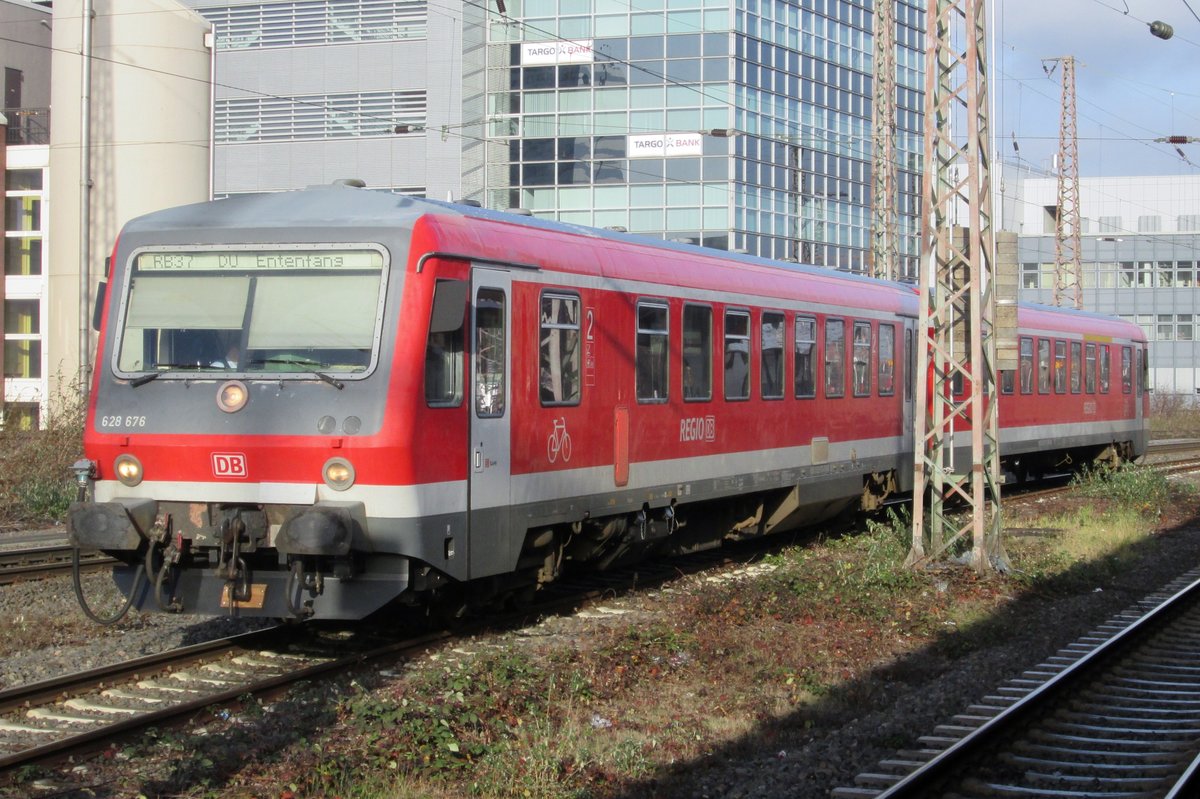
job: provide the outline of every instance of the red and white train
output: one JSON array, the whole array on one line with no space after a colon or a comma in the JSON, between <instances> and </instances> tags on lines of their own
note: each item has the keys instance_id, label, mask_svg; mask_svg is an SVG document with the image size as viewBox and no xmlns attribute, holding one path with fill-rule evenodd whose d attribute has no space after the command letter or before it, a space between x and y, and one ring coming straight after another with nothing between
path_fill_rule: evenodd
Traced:
<instances>
[{"instance_id":1,"label":"red and white train","mask_svg":"<svg viewBox=\"0 0 1200 799\"><path fill-rule=\"evenodd\" d=\"M476 602L553 580L569 562L603 568L630 558L716 546L726 539L787 530L912 487L913 356L919 300L912 286L458 205L334 186L272 195L242 197L160 211L127 224L112 257L79 477L90 496L71 507L73 540L119 557L117 580L136 608L281 617L360 618L388 603L455 592ZM1004 373L999 414L1005 468L1022 473L1105 455L1137 456L1147 444L1146 339L1136 325L1089 313L1025 306L1019 310L1021 369Z\"/></svg>"}]
</instances>

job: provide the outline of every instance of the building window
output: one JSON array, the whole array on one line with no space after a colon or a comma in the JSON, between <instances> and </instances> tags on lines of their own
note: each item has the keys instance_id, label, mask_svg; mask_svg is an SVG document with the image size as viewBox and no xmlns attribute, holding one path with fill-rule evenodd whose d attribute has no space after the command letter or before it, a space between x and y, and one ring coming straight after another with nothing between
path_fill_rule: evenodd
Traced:
<instances>
[{"instance_id":1,"label":"building window","mask_svg":"<svg viewBox=\"0 0 1200 799\"><path fill-rule=\"evenodd\" d=\"M218 50L250 49L307 45L330 45L426 38L427 6L425 0L315 0L299 2L281 2L226 6L199 7L195 10L215 25Z\"/></svg>"},{"instance_id":2,"label":"building window","mask_svg":"<svg viewBox=\"0 0 1200 799\"><path fill-rule=\"evenodd\" d=\"M426 94L424 90L327 94L284 97L255 97L219 99L214 104L214 133L217 144L257 142L321 140L378 136L394 137L396 123L424 124L426 111ZM425 136L424 131L411 134Z\"/></svg>"},{"instance_id":3,"label":"building window","mask_svg":"<svg viewBox=\"0 0 1200 799\"><path fill-rule=\"evenodd\" d=\"M40 329L40 305L37 299L13 299L4 301L4 374L5 378L28 379L42 378L41 340Z\"/></svg>"}]
</instances>

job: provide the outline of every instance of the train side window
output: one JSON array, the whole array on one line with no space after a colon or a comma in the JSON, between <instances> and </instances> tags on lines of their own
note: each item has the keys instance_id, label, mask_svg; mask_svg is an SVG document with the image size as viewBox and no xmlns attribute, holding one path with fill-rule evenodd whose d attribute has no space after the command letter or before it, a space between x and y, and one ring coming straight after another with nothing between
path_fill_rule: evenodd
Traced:
<instances>
[{"instance_id":1,"label":"train side window","mask_svg":"<svg viewBox=\"0 0 1200 799\"><path fill-rule=\"evenodd\" d=\"M1014 370L1000 370L1001 384L1001 393L1009 395L1013 394L1015 389L1015 374Z\"/></svg>"},{"instance_id":2,"label":"train side window","mask_svg":"<svg viewBox=\"0 0 1200 799\"><path fill-rule=\"evenodd\" d=\"M1019 356L1020 390L1021 394L1031 394L1033 390L1033 375L1034 371L1033 360L1033 340L1028 337L1021 337L1019 341Z\"/></svg>"},{"instance_id":3,"label":"train side window","mask_svg":"<svg viewBox=\"0 0 1200 799\"><path fill-rule=\"evenodd\" d=\"M1085 349L1085 357L1084 380L1086 394L1092 394L1096 393L1097 375L1097 356L1095 343L1087 343Z\"/></svg>"},{"instance_id":4,"label":"train side window","mask_svg":"<svg viewBox=\"0 0 1200 799\"><path fill-rule=\"evenodd\" d=\"M505 332L506 298L504 292L498 289L480 288L476 296L475 321L476 332L475 349L475 410L478 417L502 417L505 411L506 395L506 373Z\"/></svg>"},{"instance_id":5,"label":"train side window","mask_svg":"<svg viewBox=\"0 0 1200 799\"><path fill-rule=\"evenodd\" d=\"M463 361L465 334L466 282L462 281L439 280L436 284L433 305L433 309L426 349L424 382L426 403L432 407L459 407L463 399Z\"/></svg>"},{"instance_id":6,"label":"train side window","mask_svg":"<svg viewBox=\"0 0 1200 799\"><path fill-rule=\"evenodd\" d=\"M1127 394L1131 393L1133 380L1132 369L1132 355L1130 347L1125 346L1121 348L1121 370L1122 392Z\"/></svg>"},{"instance_id":7,"label":"train side window","mask_svg":"<svg viewBox=\"0 0 1200 799\"><path fill-rule=\"evenodd\" d=\"M1050 390L1051 365L1050 360L1050 339L1038 339L1038 392L1042 394L1048 394Z\"/></svg>"},{"instance_id":8,"label":"train side window","mask_svg":"<svg viewBox=\"0 0 1200 799\"><path fill-rule=\"evenodd\" d=\"M762 312L761 337L760 387L763 399L782 399L784 395L785 364L784 349L785 318L782 313Z\"/></svg>"},{"instance_id":9,"label":"train side window","mask_svg":"<svg viewBox=\"0 0 1200 799\"><path fill-rule=\"evenodd\" d=\"M666 402L668 398L669 376L668 370L669 336L668 307L665 303L653 302L638 302L637 309L636 373L636 391L639 402Z\"/></svg>"},{"instance_id":10,"label":"train side window","mask_svg":"<svg viewBox=\"0 0 1200 799\"><path fill-rule=\"evenodd\" d=\"M894 395L895 389L895 327L891 324L880 324L879 329L878 381L878 391L881 396L889 396Z\"/></svg>"},{"instance_id":11,"label":"train side window","mask_svg":"<svg viewBox=\"0 0 1200 799\"><path fill-rule=\"evenodd\" d=\"M684 399L691 401L707 401L712 399L712 369L713 311L709 306L686 305L683 310L683 385Z\"/></svg>"},{"instance_id":12,"label":"train side window","mask_svg":"<svg viewBox=\"0 0 1200 799\"><path fill-rule=\"evenodd\" d=\"M871 330L871 324L867 322L855 321L853 327L853 349L852 353L853 375L853 394L857 397L869 396L871 387L870 372L870 364L872 337Z\"/></svg>"},{"instance_id":13,"label":"train side window","mask_svg":"<svg viewBox=\"0 0 1200 799\"><path fill-rule=\"evenodd\" d=\"M799 317L795 318L794 391L796 398L815 398L816 372L815 348L816 344L816 321L813 317Z\"/></svg>"},{"instance_id":14,"label":"train side window","mask_svg":"<svg viewBox=\"0 0 1200 799\"><path fill-rule=\"evenodd\" d=\"M1081 390L1082 356L1082 346L1081 342L1070 342L1070 389L1071 393L1078 394Z\"/></svg>"},{"instance_id":15,"label":"train side window","mask_svg":"<svg viewBox=\"0 0 1200 799\"><path fill-rule=\"evenodd\" d=\"M1100 345L1099 373L1099 386L1101 393L1108 394L1110 389L1110 378L1111 364L1110 349L1108 345Z\"/></svg>"},{"instance_id":16,"label":"train side window","mask_svg":"<svg viewBox=\"0 0 1200 799\"><path fill-rule=\"evenodd\" d=\"M581 399L580 361L580 301L578 296L546 292L541 297L539 349L539 397L543 406L578 405Z\"/></svg>"},{"instance_id":17,"label":"train side window","mask_svg":"<svg viewBox=\"0 0 1200 799\"><path fill-rule=\"evenodd\" d=\"M840 319L827 319L825 327L825 397L835 398L844 396L845 338L845 321Z\"/></svg>"},{"instance_id":18,"label":"train side window","mask_svg":"<svg viewBox=\"0 0 1200 799\"><path fill-rule=\"evenodd\" d=\"M724 327L725 331L724 348L724 395L726 400L741 400L748 399L750 395L750 314L745 311L726 311Z\"/></svg>"},{"instance_id":19,"label":"train side window","mask_svg":"<svg viewBox=\"0 0 1200 799\"><path fill-rule=\"evenodd\" d=\"M1065 393L1067 384L1067 374L1066 341L1056 340L1054 343L1054 387L1055 393Z\"/></svg>"}]
</instances>

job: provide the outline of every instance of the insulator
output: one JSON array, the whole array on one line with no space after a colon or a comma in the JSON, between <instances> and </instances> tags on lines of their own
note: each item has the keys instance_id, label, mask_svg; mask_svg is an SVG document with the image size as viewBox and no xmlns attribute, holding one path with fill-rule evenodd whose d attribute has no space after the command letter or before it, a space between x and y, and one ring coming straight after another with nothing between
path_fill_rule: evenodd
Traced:
<instances>
[{"instance_id":1,"label":"insulator","mask_svg":"<svg viewBox=\"0 0 1200 799\"><path fill-rule=\"evenodd\" d=\"M1172 38L1173 34L1173 27L1169 24L1159 20L1150 23L1150 32L1157 37L1166 40Z\"/></svg>"}]
</instances>

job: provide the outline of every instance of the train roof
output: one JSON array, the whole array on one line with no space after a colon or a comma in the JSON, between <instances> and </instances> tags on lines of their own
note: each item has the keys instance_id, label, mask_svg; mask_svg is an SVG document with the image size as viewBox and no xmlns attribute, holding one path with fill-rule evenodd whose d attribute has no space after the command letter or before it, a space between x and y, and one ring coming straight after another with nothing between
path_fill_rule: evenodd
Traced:
<instances>
[{"instance_id":1,"label":"train roof","mask_svg":"<svg viewBox=\"0 0 1200 799\"><path fill-rule=\"evenodd\" d=\"M438 249L561 271L600 271L608 277L742 292L784 297L796 291L790 278L799 273L809 276L806 292L816 288L821 300L867 307L890 308L909 307L911 286L817 266L775 260L635 234L559 222L516 213L354 187L335 183L301 190L234 197L162 210L131 220L122 233L136 239L148 235L182 243L190 232L208 231L202 243L211 243L217 231L226 231L247 241L277 239L278 231L304 229L304 240L321 241L323 229L358 236L376 228L429 230ZM590 259L561 258L565 251L592 254Z\"/></svg>"}]
</instances>

